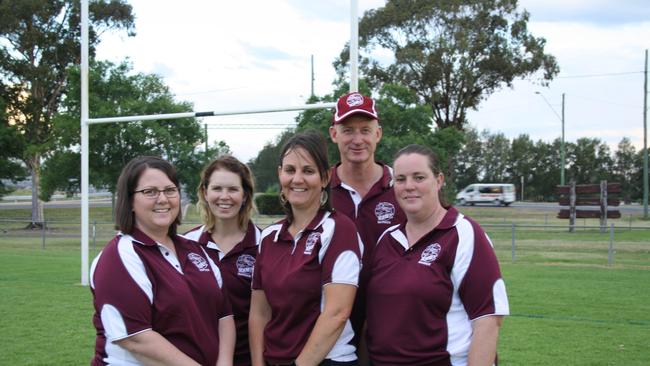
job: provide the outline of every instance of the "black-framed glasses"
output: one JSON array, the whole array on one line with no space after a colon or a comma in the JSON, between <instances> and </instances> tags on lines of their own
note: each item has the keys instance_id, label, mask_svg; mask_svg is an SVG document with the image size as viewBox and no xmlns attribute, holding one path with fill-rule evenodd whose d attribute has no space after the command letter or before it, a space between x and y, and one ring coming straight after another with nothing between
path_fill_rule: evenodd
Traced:
<instances>
[{"instance_id":1,"label":"black-framed glasses","mask_svg":"<svg viewBox=\"0 0 650 366\"><path fill-rule=\"evenodd\" d=\"M177 197L179 193L179 189L176 187L168 187L161 190L154 188L147 188L139 190L133 192L132 194L141 193L147 198L154 199L158 197L161 192L168 198L172 198Z\"/></svg>"}]
</instances>

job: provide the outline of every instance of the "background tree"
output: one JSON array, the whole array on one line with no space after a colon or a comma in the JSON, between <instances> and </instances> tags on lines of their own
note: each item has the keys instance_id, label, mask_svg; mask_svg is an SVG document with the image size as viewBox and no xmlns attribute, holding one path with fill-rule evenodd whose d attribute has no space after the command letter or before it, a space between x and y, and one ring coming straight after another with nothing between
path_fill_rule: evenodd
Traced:
<instances>
[{"instance_id":1,"label":"background tree","mask_svg":"<svg viewBox=\"0 0 650 366\"><path fill-rule=\"evenodd\" d=\"M532 180L528 184L527 193L528 191L528 197L532 197L533 200L542 201L553 201L557 199L556 186L560 184L560 163L561 140L558 138L551 143L549 143L539 140L535 143L533 158L534 163Z\"/></svg>"},{"instance_id":2,"label":"background tree","mask_svg":"<svg viewBox=\"0 0 650 366\"><path fill-rule=\"evenodd\" d=\"M580 138L574 143L570 143L566 144L569 166L568 171L569 181L574 180L578 184L598 183L602 180L609 180L612 170L612 160L610 150L607 144L596 138Z\"/></svg>"},{"instance_id":3,"label":"background tree","mask_svg":"<svg viewBox=\"0 0 650 366\"><path fill-rule=\"evenodd\" d=\"M12 128L6 112L6 104L3 97L4 93L0 90L0 146L3 146L0 150L0 198L10 191L5 185L2 180L9 180L16 181L24 178L26 174L25 170L21 165L19 160L23 146L23 142L21 136L16 129ZM0 89L2 86L0 83Z\"/></svg>"},{"instance_id":4,"label":"background tree","mask_svg":"<svg viewBox=\"0 0 650 366\"><path fill-rule=\"evenodd\" d=\"M386 66L366 58L362 59L360 66L372 89L377 91L385 82L406 85L418 98L421 104L430 106L435 123L441 128L452 126L461 130L467 122L466 113L469 108L476 109L481 101L504 86L512 86L513 79L533 76L541 71L539 81L544 85L560 72L554 56L544 53L545 39L531 35L527 28L529 14L525 10L519 13L517 0L388 0L384 7L366 11L359 24L359 46L368 52L380 47L392 53L394 60ZM334 65L343 79L349 57L349 49L345 48Z\"/></svg>"},{"instance_id":5,"label":"background tree","mask_svg":"<svg viewBox=\"0 0 650 366\"><path fill-rule=\"evenodd\" d=\"M636 154L635 161L635 166L634 173L632 179L632 186L635 187L632 196L633 200L641 202L643 198L643 175L644 171L643 166L644 158L643 158L645 149L641 148L639 152Z\"/></svg>"},{"instance_id":6,"label":"background tree","mask_svg":"<svg viewBox=\"0 0 650 366\"><path fill-rule=\"evenodd\" d=\"M20 158L28 169L32 177L32 226L42 221L42 210L38 199L41 159L51 153L55 147L51 140L52 119L59 109L63 90L68 80L67 68L79 62L80 48L80 2L72 0L32 0L28 1L0 1L0 80L0 86L6 106L7 118L13 122L10 126L22 136ZM134 19L131 6L122 0L94 0L90 5L89 54L93 55L101 33L110 30L125 30L131 35L134 29Z\"/></svg>"},{"instance_id":7,"label":"background tree","mask_svg":"<svg viewBox=\"0 0 650 366\"><path fill-rule=\"evenodd\" d=\"M461 189L472 183L480 182L482 177L483 157L483 150L482 143L478 131L474 128L469 128L464 131L464 136L465 142L461 150L455 155L453 165L454 163L455 174L457 187Z\"/></svg>"},{"instance_id":8,"label":"background tree","mask_svg":"<svg viewBox=\"0 0 650 366\"><path fill-rule=\"evenodd\" d=\"M483 181L487 183L515 183L512 178L508 173L510 170L510 165L509 167L511 153L510 146L510 142L503 133L498 133L490 134L489 131L484 131L482 135L484 142L483 171L484 172Z\"/></svg>"},{"instance_id":9,"label":"background tree","mask_svg":"<svg viewBox=\"0 0 650 366\"><path fill-rule=\"evenodd\" d=\"M91 184L98 188L105 188L114 194L118 177L124 165L136 156L145 155L162 156L178 168L179 179L185 186L190 198L196 199L196 188L200 171L207 160L220 153L228 152L228 147L222 141L203 153L197 149L204 141L203 129L196 118L92 125L89 131L90 154L89 159ZM89 101L91 117L137 115L189 112L193 109L190 103L176 101L160 76L141 73L132 74L131 65L125 62L118 65L105 61L92 63L90 70L90 92ZM69 179L56 179L56 173L49 169L50 165L62 161L75 160L74 168L62 175L75 179L79 177L80 156L78 151L79 139L80 98L79 68L71 68L69 82L66 87L62 110L54 120L53 139L58 149L46 163L47 181L53 180L56 189L66 189ZM77 184L70 189L78 189ZM50 187L47 193L53 192Z\"/></svg>"},{"instance_id":10,"label":"background tree","mask_svg":"<svg viewBox=\"0 0 650 366\"><path fill-rule=\"evenodd\" d=\"M625 137L619 142L616 152L614 154L614 159L612 179L617 182L620 182L622 186L621 199L626 203L630 203L635 195L636 192L643 184L635 185L634 178L638 169L635 165L635 159L636 151L629 138Z\"/></svg>"},{"instance_id":11,"label":"background tree","mask_svg":"<svg viewBox=\"0 0 650 366\"><path fill-rule=\"evenodd\" d=\"M522 134L512 140L511 147L511 151L509 157L509 171L510 181L515 184L519 193L517 199L521 199L521 179L523 176L524 184L524 193L525 195L529 185L533 180L534 166L535 162L534 159L535 147L534 143L527 134ZM524 199L529 199L531 195L527 195Z\"/></svg>"},{"instance_id":12,"label":"background tree","mask_svg":"<svg viewBox=\"0 0 650 366\"><path fill-rule=\"evenodd\" d=\"M279 135L274 142L270 142L265 145L255 158L250 160L248 164L254 174L256 191L259 192L279 192L279 185L277 171L280 162L279 155L281 148L288 139L295 133L295 129L289 128Z\"/></svg>"}]
</instances>

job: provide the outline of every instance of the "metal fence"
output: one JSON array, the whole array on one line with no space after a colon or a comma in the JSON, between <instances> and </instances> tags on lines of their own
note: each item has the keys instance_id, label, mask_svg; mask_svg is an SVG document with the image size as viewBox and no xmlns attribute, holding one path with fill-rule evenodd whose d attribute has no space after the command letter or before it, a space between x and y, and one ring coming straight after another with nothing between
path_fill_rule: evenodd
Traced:
<instances>
[{"instance_id":1,"label":"metal fence","mask_svg":"<svg viewBox=\"0 0 650 366\"><path fill-rule=\"evenodd\" d=\"M510 261L514 263L539 262L550 263L609 265L626 265L636 267L650 268L650 227L636 227L631 225L617 226L611 224L606 232L602 234L600 226L579 225L574 227L574 232L569 234L568 225L537 225L513 223L481 224L491 238L500 261ZM28 220L16 220L0 219L0 247L5 246L36 249L78 249L80 240L80 222L66 221L44 221L35 229L24 229L32 222ZM112 222L91 221L89 231L91 252L96 253L117 233ZM266 227L278 217L260 216L254 221L261 227ZM179 232L184 232L201 224L198 222L186 222L179 228Z\"/></svg>"}]
</instances>

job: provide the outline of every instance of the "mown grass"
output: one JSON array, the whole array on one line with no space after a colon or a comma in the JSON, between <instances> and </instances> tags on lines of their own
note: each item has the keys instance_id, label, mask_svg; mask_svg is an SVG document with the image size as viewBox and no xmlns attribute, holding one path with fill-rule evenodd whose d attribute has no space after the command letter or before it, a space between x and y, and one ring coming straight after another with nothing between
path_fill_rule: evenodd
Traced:
<instances>
[{"instance_id":1,"label":"mown grass","mask_svg":"<svg viewBox=\"0 0 650 366\"><path fill-rule=\"evenodd\" d=\"M607 266L609 233L601 234L597 229L581 230L571 233L561 228L516 228L516 249L513 263L511 247L512 237L511 227L493 226L503 220L494 215L495 211L509 214L506 220L542 226L547 219L535 212L512 212L507 209L470 208L475 212L466 212L485 226L494 243L507 287L512 315L505 320L500 335L499 353L500 365L649 365L650 361L650 231L617 228L615 232L613 266ZM73 223L63 225L55 222L48 230L44 250L39 232L27 232L18 227L2 228L7 231L0 235L0 353L0 365L76 365L88 363L94 351L94 329L92 325L92 299L89 289L79 285L80 274L79 227ZM90 257L93 258L114 232L110 220L110 208L91 210L91 217L109 217L98 231L95 247L91 244ZM65 217L78 220L78 210L59 209L48 214L63 222ZM189 209L186 228L198 223L198 216ZM262 227L273 221L274 217L256 217ZM0 219L6 215L0 209Z\"/></svg>"}]
</instances>

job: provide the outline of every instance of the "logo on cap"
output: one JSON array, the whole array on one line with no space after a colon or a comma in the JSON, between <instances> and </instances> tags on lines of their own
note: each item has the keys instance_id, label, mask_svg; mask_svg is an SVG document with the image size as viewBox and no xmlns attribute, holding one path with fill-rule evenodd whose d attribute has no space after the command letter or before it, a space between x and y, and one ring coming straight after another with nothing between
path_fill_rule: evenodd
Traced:
<instances>
[{"instance_id":1,"label":"logo on cap","mask_svg":"<svg viewBox=\"0 0 650 366\"><path fill-rule=\"evenodd\" d=\"M373 119L378 120L378 115L375 107L375 103L372 98L364 96L357 92L353 92L342 96L338 99L332 122L335 124L339 123L350 116L356 114L361 114Z\"/></svg>"},{"instance_id":2,"label":"logo on cap","mask_svg":"<svg viewBox=\"0 0 650 366\"><path fill-rule=\"evenodd\" d=\"M363 96L357 93L354 93L349 95L346 101L347 105L351 107L353 107L361 105L365 102Z\"/></svg>"}]
</instances>

